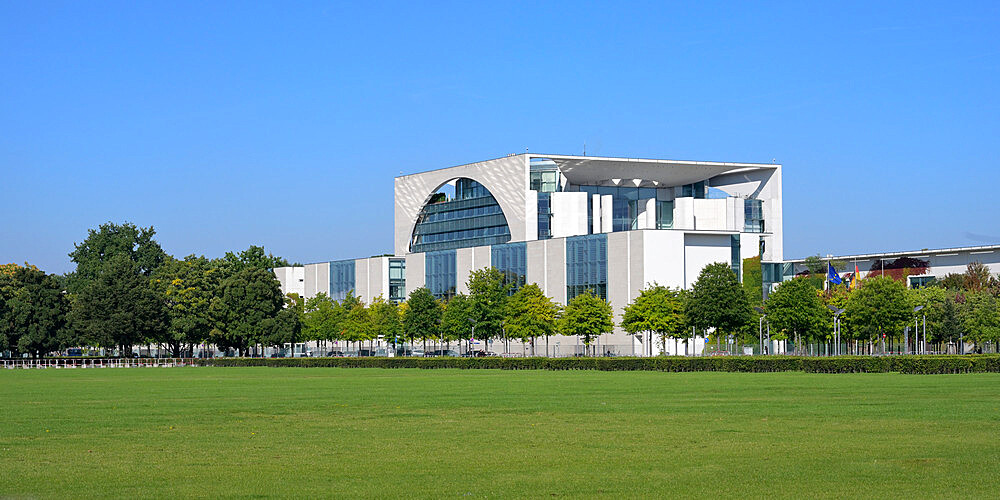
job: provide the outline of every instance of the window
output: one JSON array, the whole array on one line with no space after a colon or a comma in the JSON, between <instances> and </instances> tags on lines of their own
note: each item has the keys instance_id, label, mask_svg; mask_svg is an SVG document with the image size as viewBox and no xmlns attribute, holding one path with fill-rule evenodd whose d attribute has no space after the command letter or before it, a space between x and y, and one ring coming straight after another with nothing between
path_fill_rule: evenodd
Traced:
<instances>
[{"instance_id":1,"label":"window","mask_svg":"<svg viewBox=\"0 0 1000 500\"><path fill-rule=\"evenodd\" d=\"M504 273L504 278L505 284L513 284L510 291L511 295L526 284L526 243L520 242L500 245L495 245L491 247L491 266Z\"/></svg>"},{"instance_id":2,"label":"window","mask_svg":"<svg viewBox=\"0 0 1000 500\"><path fill-rule=\"evenodd\" d=\"M552 237L551 230L551 220L552 216L551 205L551 193L545 192L539 192L537 201L538 211L537 219L538 221L538 240L549 239Z\"/></svg>"},{"instance_id":3,"label":"window","mask_svg":"<svg viewBox=\"0 0 1000 500\"><path fill-rule=\"evenodd\" d=\"M424 252L481 246L508 242L511 238L510 231L505 217L500 206L487 189L477 182L466 178L455 180L454 199L446 199L446 193L436 193L418 216L410 248L412 252ZM439 194L445 195L445 199L440 199Z\"/></svg>"},{"instance_id":4,"label":"window","mask_svg":"<svg viewBox=\"0 0 1000 500\"><path fill-rule=\"evenodd\" d=\"M738 280L742 280L741 270L740 272L741 264L741 260L740 235L731 235L731 267L734 273L736 273Z\"/></svg>"},{"instance_id":5,"label":"window","mask_svg":"<svg viewBox=\"0 0 1000 500\"><path fill-rule=\"evenodd\" d=\"M333 300L342 301L346 298L347 294L355 289L355 260L338 261L330 262L330 288L329 295Z\"/></svg>"},{"instance_id":6,"label":"window","mask_svg":"<svg viewBox=\"0 0 1000 500\"><path fill-rule=\"evenodd\" d=\"M656 198L656 188L625 186L600 186L580 185L579 191L588 193L588 224L591 229L593 225L592 195L596 194L601 196L612 195L612 232L625 231L638 228L638 214L645 209L644 201Z\"/></svg>"},{"instance_id":7,"label":"window","mask_svg":"<svg viewBox=\"0 0 1000 500\"><path fill-rule=\"evenodd\" d=\"M762 207L762 200L752 199L744 199L744 205L745 217L744 232L754 232L759 233L764 232L765 228Z\"/></svg>"},{"instance_id":8,"label":"window","mask_svg":"<svg viewBox=\"0 0 1000 500\"><path fill-rule=\"evenodd\" d=\"M434 296L439 299L449 299L455 295L456 291L456 252L452 250L427 252L425 255L425 285Z\"/></svg>"},{"instance_id":9,"label":"window","mask_svg":"<svg viewBox=\"0 0 1000 500\"><path fill-rule=\"evenodd\" d=\"M674 205L672 201L656 201L657 218L656 229L668 229L672 228L673 218L673 211Z\"/></svg>"},{"instance_id":10,"label":"window","mask_svg":"<svg viewBox=\"0 0 1000 500\"><path fill-rule=\"evenodd\" d=\"M908 276L909 286L911 288L922 288L927 286L934 282L937 279L933 276Z\"/></svg>"},{"instance_id":11,"label":"window","mask_svg":"<svg viewBox=\"0 0 1000 500\"><path fill-rule=\"evenodd\" d=\"M697 199L704 199L706 196L706 188L705 181L701 181L699 182L682 186L682 192L681 197L693 197Z\"/></svg>"},{"instance_id":12,"label":"window","mask_svg":"<svg viewBox=\"0 0 1000 500\"><path fill-rule=\"evenodd\" d=\"M406 300L405 276L405 259L389 259L389 288L388 299L393 302L398 303L402 302Z\"/></svg>"},{"instance_id":13,"label":"window","mask_svg":"<svg viewBox=\"0 0 1000 500\"><path fill-rule=\"evenodd\" d=\"M606 234L597 234L584 236L571 237L566 239L567 293L567 301L588 290L592 291L597 296L605 300L607 299L607 239Z\"/></svg>"}]
</instances>

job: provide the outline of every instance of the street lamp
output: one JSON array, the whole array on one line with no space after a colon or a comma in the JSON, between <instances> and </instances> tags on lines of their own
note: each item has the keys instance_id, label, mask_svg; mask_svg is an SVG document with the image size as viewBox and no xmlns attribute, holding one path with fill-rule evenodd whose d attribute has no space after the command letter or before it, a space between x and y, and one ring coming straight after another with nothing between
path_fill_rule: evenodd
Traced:
<instances>
[{"instance_id":1,"label":"street lamp","mask_svg":"<svg viewBox=\"0 0 1000 500\"><path fill-rule=\"evenodd\" d=\"M916 313L920 312L925 307L922 305L916 306L913 310L915 314L915 328L914 332L915 338L915 344L919 343L920 336L920 332L919 323L917 320ZM926 314L924 314L924 337L919 349L917 349L919 354L923 354L923 350L925 349L926 338L926 334L925 321ZM907 341L908 344L908 338Z\"/></svg>"},{"instance_id":2,"label":"street lamp","mask_svg":"<svg viewBox=\"0 0 1000 500\"><path fill-rule=\"evenodd\" d=\"M763 322L766 317L766 313L763 307L755 306L754 309L762 316L759 320L759 352L762 356L764 354L763 345Z\"/></svg>"},{"instance_id":3,"label":"street lamp","mask_svg":"<svg viewBox=\"0 0 1000 500\"><path fill-rule=\"evenodd\" d=\"M839 317L846 309L838 308L832 305L826 305L834 314L834 334L836 345L834 352L835 355L841 355L840 330L840 322Z\"/></svg>"},{"instance_id":4,"label":"street lamp","mask_svg":"<svg viewBox=\"0 0 1000 500\"><path fill-rule=\"evenodd\" d=\"M472 327L472 331L470 337L468 341L468 348L467 353L471 356L469 357L474 357L474 354L472 352L472 342L474 338L475 332L475 326L477 322L474 318L467 318L470 323L471 323Z\"/></svg>"}]
</instances>

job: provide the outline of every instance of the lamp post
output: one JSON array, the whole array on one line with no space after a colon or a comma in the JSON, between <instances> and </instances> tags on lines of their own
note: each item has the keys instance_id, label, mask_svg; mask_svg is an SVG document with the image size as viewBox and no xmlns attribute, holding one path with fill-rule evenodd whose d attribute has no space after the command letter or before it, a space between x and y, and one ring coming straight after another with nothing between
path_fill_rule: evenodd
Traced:
<instances>
[{"instance_id":1,"label":"lamp post","mask_svg":"<svg viewBox=\"0 0 1000 500\"><path fill-rule=\"evenodd\" d=\"M753 307L757 312L761 314L761 317L759 321L759 354L763 356L763 322L766 317L766 313L763 307Z\"/></svg>"},{"instance_id":2,"label":"lamp post","mask_svg":"<svg viewBox=\"0 0 1000 500\"><path fill-rule=\"evenodd\" d=\"M916 313L920 312L924 308L923 304L919 306L914 307L913 311L915 314L915 326L914 333L915 347L919 344L920 335L919 323L917 319ZM922 345L921 348L916 348L915 350L917 354L922 354ZM908 343L908 338L903 341L908 344ZM923 340L926 340L925 336ZM907 346L908 351L908 345Z\"/></svg>"},{"instance_id":3,"label":"lamp post","mask_svg":"<svg viewBox=\"0 0 1000 500\"><path fill-rule=\"evenodd\" d=\"M834 350L834 354L838 356L841 352L840 335L840 325L839 316L846 310L830 305L826 306L834 313L834 339L836 343L836 346Z\"/></svg>"},{"instance_id":4,"label":"lamp post","mask_svg":"<svg viewBox=\"0 0 1000 500\"><path fill-rule=\"evenodd\" d=\"M471 323L472 327L471 333L470 337L468 341L468 348L467 352L470 357L474 357L472 350L472 342L474 338L476 321L474 318L467 318L470 323Z\"/></svg>"}]
</instances>

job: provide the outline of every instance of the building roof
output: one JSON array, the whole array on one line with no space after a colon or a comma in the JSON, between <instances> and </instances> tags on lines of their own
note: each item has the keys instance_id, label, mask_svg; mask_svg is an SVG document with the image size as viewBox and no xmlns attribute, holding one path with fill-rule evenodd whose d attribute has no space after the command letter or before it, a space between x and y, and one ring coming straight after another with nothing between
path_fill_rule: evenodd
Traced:
<instances>
[{"instance_id":1,"label":"building roof","mask_svg":"<svg viewBox=\"0 0 1000 500\"><path fill-rule=\"evenodd\" d=\"M637 180L644 186L675 186L699 182L719 175L765 169L776 169L781 166L776 164L714 162L654 159L559 155L529 154L528 158L542 158L549 159L556 163L563 174L573 184L591 185L600 184L616 185Z\"/></svg>"},{"instance_id":2,"label":"building roof","mask_svg":"<svg viewBox=\"0 0 1000 500\"><path fill-rule=\"evenodd\" d=\"M927 257L933 255L937 255L967 253L991 253L1000 249L1000 244L995 245L989 245L932 249L925 249L908 251L862 254L825 257L821 257L821 260L843 260L847 261L862 260L905 257ZM789 259L785 262L798 263L804 262L805 258Z\"/></svg>"}]
</instances>

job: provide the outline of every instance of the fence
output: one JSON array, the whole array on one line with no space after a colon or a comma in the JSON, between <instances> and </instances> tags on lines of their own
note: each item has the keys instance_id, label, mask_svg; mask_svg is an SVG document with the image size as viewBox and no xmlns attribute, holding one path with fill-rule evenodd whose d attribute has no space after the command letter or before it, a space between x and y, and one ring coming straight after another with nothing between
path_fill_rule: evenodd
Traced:
<instances>
[{"instance_id":1,"label":"fence","mask_svg":"<svg viewBox=\"0 0 1000 500\"><path fill-rule=\"evenodd\" d=\"M58 369L65 368L69 369L82 368L117 368L198 366L196 359L190 358L69 358L57 358L53 359L28 359L0 360L0 366L5 369L31 369L54 368Z\"/></svg>"}]
</instances>

